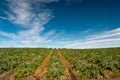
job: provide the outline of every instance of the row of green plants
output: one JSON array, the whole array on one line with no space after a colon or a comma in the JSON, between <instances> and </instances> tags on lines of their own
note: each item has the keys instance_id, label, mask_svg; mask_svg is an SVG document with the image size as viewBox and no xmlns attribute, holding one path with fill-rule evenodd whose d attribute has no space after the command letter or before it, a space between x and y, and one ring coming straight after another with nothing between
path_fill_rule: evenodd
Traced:
<instances>
[{"instance_id":1,"label":"row of green plants","mask_svg":"<svg viewBox=\"0 0 120 80\"><path fill-rule=\"evenodd\" d=\"M63 76L66 76L65 71L65 67L62 62L58 54L58 52L55 48L53 51L53 53L49 62L48 63L48 72L46 73L46 77L50 80L55 80L53 79L57 80L62 80L60 79L62 75Z\"/></svg>"},{"instance_id":2,"label":"row of green plants","mask_svg":"<svg viewBox=\"0 0 120 80\"><path fill-rule=\"evenodd\" d=\"M15 78L22 78L26 77L30 75L33 75L36 69L39 65L41 65L42 62L47 56L50 51L50 49L38 48L32 48L34 49L30 48L3 48L1 49L0 50L0 74L2 74L10 70L14 70L15 76Z\"/></svg>"},{"instance_id":3,"label":"row of green plants","mask_svg":"<svg viewBox=\"0 0 120 80\"><path fill-rule=\"evenodd\" d=\"M72 69L81 73L83 73L81 74L87 78L94 78L99 79L104 78L108 78L110 77L109 74L108 75L105 71L107 70L113 72L118 73L118 76L116 73L116 77L120 77L120 73L119 75L120 71L120 48L108 48L104 49L61 49L62 52L65 57L71 64L71 69Z\"/></svg>"},{"instance_id":4,"label":"row of green plants","mask_svg":"<svg viewBox=\"0 0 120 80\"><path fill-rule=\"evenodd\" d=\"M90 78L91 79L96 78L94 79L108 78L110 77L109 74L106 73L106 70L110 71L116 74L116 78L119 77L120 77L120 48L108 48L104 49L62 49L60 50L65 58L70 62L71 66L70 68L75 71L76 71L80 74L86 78ZM1 48L0 51L0 74L2 74L8 71L13 70L14 70L16 79L17 78L23 78L28 76L33 75L38 66L40 66L43 61L47 56L51 49L41 48ZM55 79L60 80L61 76L62 76L66 77L65 68L65 67L62 62L58 54L58 53L57 49L53 49L53 55L52 53L50 61L48 63L48 72L46 73L46 77L50 80L51 80Z\"/></svg>"}]
</instances>

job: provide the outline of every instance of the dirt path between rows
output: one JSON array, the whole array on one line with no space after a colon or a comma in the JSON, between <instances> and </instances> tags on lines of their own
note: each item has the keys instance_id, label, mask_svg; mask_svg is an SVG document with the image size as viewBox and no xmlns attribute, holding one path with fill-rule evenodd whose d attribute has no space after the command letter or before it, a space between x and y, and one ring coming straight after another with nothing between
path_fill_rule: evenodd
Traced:
<instances>
[{"instance_id":1,"label":"dirt path between rows","mask_svg":"<svg viewBox=\"0 0 120 80\"><path fill-rule=\"evenodd\" d=\"M60 50L58 50L58 55L59 53L60 59L61 59L63 63L66 68L66 71L70 79L71 80L78 80L74 73L73 72L70 68L70 65L66 59L65 59Z\"/></svg>"},{"instance_id":2,"label":"dirt path between rows","mask_svg":"<svg viewBox=\"0 0 120 80\"><path fill-rule=\"evenodd\" d=\"M46 73L48 68L47 69L47 65L50 59L52 54L52 49L47 57L46 57L41 65L42 66L39 66L34 74L35 77L43 77L45 73Z\"/></svg>"},{"instance_id":3,"label":"dirt path between rows","mask_svg":"<svg viewBox=\"0 0 120 80\"><path fill-rule=\"evenodd\" d=\"M5 73L0 75L0 80L14 80L14 72L15 71L11 70Z\"/></svg>"}]
</instances>

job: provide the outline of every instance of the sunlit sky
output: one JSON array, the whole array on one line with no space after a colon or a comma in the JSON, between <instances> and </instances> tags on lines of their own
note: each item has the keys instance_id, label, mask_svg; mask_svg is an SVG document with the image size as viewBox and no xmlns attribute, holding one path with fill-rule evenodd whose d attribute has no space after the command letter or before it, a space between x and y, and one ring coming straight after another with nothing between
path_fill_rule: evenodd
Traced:
<instances>
[{"instance_id":1,"label":"sunlit sky","mask_svg":"<svg viewBox=\"0 0 120 80\"><path fill-rule=\"evenodd\" d=\"M71 48L94 48L113 47L120 47L120 0L0 0L0 47L40 47Z\"/></svg>"}]
</instances>

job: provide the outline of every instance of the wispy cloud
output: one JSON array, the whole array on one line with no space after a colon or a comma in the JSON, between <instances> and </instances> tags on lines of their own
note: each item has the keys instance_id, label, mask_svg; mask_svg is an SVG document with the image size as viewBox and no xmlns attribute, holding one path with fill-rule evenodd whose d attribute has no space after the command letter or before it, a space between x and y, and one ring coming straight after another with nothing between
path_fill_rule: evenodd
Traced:
<instances>
[{"instance_id":1,"label":"wispy cloud","mask_svg":"<svg viewBox=\"0 0 120 80\"><path fill-rule=\"evenodd\" d=\"M104 33L97 35L87 36L89 37L88 40L100 39L104 38L115 37L120 37L120 28L118 28L113 30L107 31L104 32Z\"/></svg>"},{"instance_id":2,"label":"wispy cloud","mask_svg":"<svg viewBox=\"0 0 120 80\"><path fill-rule=\"evenodd\" d=\"M15 36L15 34L3 32L4 31L0 31L0 35L10 38L16 37Z\"/></svg>"},{"instance_id":3,"label":"wispy cloud","mask_svg":"<svg viewBox=\"0 0 120 80\"><path fill-rule=\"evenodd\" d=\"M0 19L7 20L7 18L2 16L0 16Z\"/></svg>"},{"instance_id":4,"label":"wispy cloud","mask_svg":"<svg viewBox=\"0 0 120 80\"><path fill-rule=\"evenodd\" d=\"M9 42L13 44L13 43L15 44L19 44L17 45L21 44L23 46L28 45L32 46L33 45L37 45L41 43L47 43L52 41L52 39L49 39L50 36L55 34L55 31L52 30L45 34L47 36L42 36L41 34L43 30L45 30L44 24L47 24L54 16L52 14L51 10L50 10L47 8L43 6L47 3L56 2L60 0L6 0L7 4L4 5L7 5L8 9L7 11L5 10L3 10L6 16L7 17L2 17L2 16L0 17L1 19L5 19L13 23L21 26L22 27L27 29L28 30L23 30L16 33L10 33L2 31L0 31L0 35L10 38L10 41Z\"/></svg>"},{"instance_id":5,"label":"wispy cloud","mask_svg":"<svg viewBox=\"0 0 120 80\"><path fill-rule=\"evenodd\" d=\"M26 26L32 27L37 24L37 26L40 26L46 24L53 16L51 14L50 10L42 7L43 4L44 6L44 3L56 1L57 0L49 0L51 1L45 0L33 0L35 1L31 0L27 1L29 0L7 0L8 4L7 4L9 11L5 11L5 13L7 16L8 20L16 24L18 24ZM37 5L39 2L39 6Z\"/></svg>"},{"instance_id":6,"label":"wispy cloud","mask_svg":"<svg viewBox=\"0 0 120 80\"><path fill-rule=\"evenodd\" d=\"M83 33L85 34L93 31L93 29L88 29L82 32Z\"/></svg>"},{"instance_id":7,"label":"wispy cloud","mask_svg":"<svg viewBox=\"0 0 120 80\"><path fill-rule=\"evenodd\" d=\"M116 28L118 29L115 29L103 32L103 33L92 35L89 36L85 39L81 40L65 41L58 42L56 43L61 44L65 47L74 48L88 48L103 47L111 47L120 46L120 28Z\"/></svg>"}]
</instances>

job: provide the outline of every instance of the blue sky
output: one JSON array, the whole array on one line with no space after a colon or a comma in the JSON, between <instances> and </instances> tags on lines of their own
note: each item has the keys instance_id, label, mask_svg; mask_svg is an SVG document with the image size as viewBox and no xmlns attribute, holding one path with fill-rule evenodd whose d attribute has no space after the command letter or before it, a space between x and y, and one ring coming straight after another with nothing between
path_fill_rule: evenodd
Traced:
<instances>
[{"instance_id":1,"label":"blue sky","mask_svg":"<svg viewBox=\"0 0 120 80\"><path fill-rule=\"evenodd\" d=\"M93 48L114 47L120 47L120 0L1 0L0 3L0 47L42 47L71 48Z\"/></svg>"}]
</instances>

